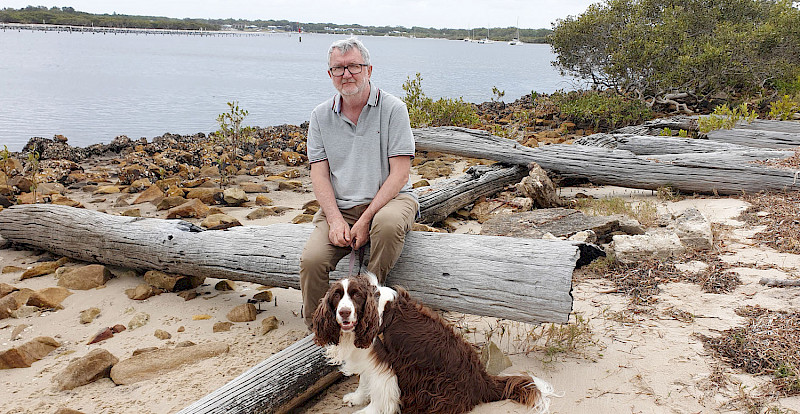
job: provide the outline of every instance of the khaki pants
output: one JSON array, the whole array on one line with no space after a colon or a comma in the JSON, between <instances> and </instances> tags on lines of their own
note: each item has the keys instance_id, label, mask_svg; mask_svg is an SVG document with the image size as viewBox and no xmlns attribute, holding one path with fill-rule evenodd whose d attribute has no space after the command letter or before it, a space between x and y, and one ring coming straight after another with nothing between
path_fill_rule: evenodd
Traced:
<instances>
[{"instance_id":1,"label":"khaki pants","mask_svg":"<svg viewBox=\"0 0 800 414\"><path fill-rule=\"evenodd\" d=\"M390 201L373 217L369 234L370 257L366 269L376 275L382 283L401 254L406 234L414 223L418 207L416 200L411 195L401 194ZM320 301L329 288L329 272L335 269L338 262L351 251L351 247L341 247L331 244L329 238L329 228L324 214L321 209L314 217L315 228L305 246L300 259L300 282L303 299L303 314L306 324L310 329L313 314ZM343 218L352 226L367 207L367 204L342 211ZM354 267L353 272L359 271Z\"/></svg>"}]
</instances>

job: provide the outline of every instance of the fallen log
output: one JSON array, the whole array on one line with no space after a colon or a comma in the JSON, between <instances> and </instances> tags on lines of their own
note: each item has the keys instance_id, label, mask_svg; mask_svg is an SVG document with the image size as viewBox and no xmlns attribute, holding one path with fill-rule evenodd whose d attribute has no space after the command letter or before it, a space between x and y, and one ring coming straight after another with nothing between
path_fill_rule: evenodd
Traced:
<instances>
[{"instance_id":1,"label":"fallen log","mask_svg":"<svg viewBox=\"0 0 800 414\"><path fill-rule=\"evenodd\" d=\"M800 287L800 280L796 279L783 279L767 278L763 278L758 282L761 284L770 287Z\"/></svg>"},{"instance_id":2,"label":"fallen log","mask_svg":"<svg viewBox=\"0 0 800 414\"><path fill-rule=\"evenodd\" d=\"M710 140L761 148L774 148L785 149L800 147L800 132L789 132L760 129L756 129L752 127L748 128L744 125L738 125L733 129L724 129L711 131L707 135ZM787 131L789 128L780 127Z\"/></svg>"},{"instance_id":3,"label":"fallen log","mask_svg":"<svg viewBox=\"0 0 800 414\"><path fill-rule=\"evenodd\" d=\"M496 164L489 166L475 166L468 169L465 174L444 181L429 189L421 188L417 190L420 206L421 223L435 223L443 220L450 214L484 196L493 194L501 190L506 186L518 182L528 174L528 169L520 166L505 166Z\"/></svg>"},{"instance_id":4,"label":"fallen log","mask_svg":"<svg viewBox=\"0 0 800 414\"><path fill-rule=\"evenodd\" d=\"M13 206L0 212L0 235L9 241L33 246L75 259L142 270L159 270L171 273L238 280L279 287L299 288L299 258L305 243L313 228L307 225L279 224L267 226L235 227L222 231L205 231L185 221L115 216L88 210L55 205L34 204ZM424 303L436 308L527 322L566 322L572 309L571 276L580 255L577 243L561 241L441 233L411 232L407 237L403 253L387 279L387 284L403 286ZM348 274L348 260L343 260L331 275L335 280Z\"/></svg>"},{"instance_id":5,"label":"fallen log","mask_svg":"<svg viewBox=\"0 0 800 414\"><path fill-rule=\"evenodd\" d=\"M636 155L651 155L697 153L726 152L744 152L753 151L752 147L703 139L698 139L671 137L635 135L623 134L612 134L598 133L576 139L572 144L628 151ZM775 156L785 157L792 154L783 151L776 151ZM758 155L763 156L764 151L759 151Z\"/></svg>"},{"instance_id":6,"label":"fallen log","mask_svg":"<svg viewBox=\"0 0 800 414\"><path fill-rule=\"evenodd\" d=\"M793 171L777 169L749 163L755 157L719 152L707 153L701 162L694 158L684 163L679 159L665 161L649 156L637 156L629 151L574 145L551 145L535 148L526 147L512 140L494 136L484 131L452 127L414 129L417 150L443 152L462 156L491 159L509 164L524 165L534 162L547 170L554 171L566 178L579 178L588 179L594 183L655 190L667 186L686 193L729 194L754 193L762 191L778 191L796 188Z\"/></svg>"}]
</instances>

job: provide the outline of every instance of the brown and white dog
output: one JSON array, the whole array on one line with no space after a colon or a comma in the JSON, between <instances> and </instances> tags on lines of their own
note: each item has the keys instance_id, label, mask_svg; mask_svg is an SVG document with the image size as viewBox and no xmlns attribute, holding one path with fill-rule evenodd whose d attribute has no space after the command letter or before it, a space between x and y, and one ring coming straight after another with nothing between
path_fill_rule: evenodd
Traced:
<instances>
[{"instance_id":1,"label":"brown and white dog","mask_svg":"<svg viewBox=\"0 0 800 414\"><path fill-rule=\"evenodd\" d=\"M530 376L494 376L487 374L472 346L459 335L437 314L414 299L402 288L393 289L379 285L374 275L368 274L341 280L332 284L312 318L316 344L326 347L331 363L342 364L341 371L347 375L360 374L358 390L343 397L344 402L351 405L371 404L356 413L363 414L392 414L401 412L409 414L423 413L458 414L467 412L480 403L509 399L524 404L541 413L548 411L553 388L541 379Z\"/></svg>"}]
</instances>

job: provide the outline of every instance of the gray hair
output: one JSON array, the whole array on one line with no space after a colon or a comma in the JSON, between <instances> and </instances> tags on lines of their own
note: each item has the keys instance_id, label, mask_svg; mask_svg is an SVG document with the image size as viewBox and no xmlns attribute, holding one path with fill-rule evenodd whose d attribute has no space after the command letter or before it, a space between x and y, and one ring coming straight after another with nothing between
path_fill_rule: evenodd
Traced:
<instances>
[{"instance_id":1,"label":"gray hair","mask_svg":"<svg viewBox=\"0 0 800 414\"><path fill-rule=\"evenodd\" d=\"M346 39L338 40L332 43L328 51L328 63L330 66L330 60L334 49L338 49L340 53L344 54L353 48L358 49L366 65L370 65L370 56L369 52L362 42L355 37L351 37Z\"/></svg>"}]
</instances>

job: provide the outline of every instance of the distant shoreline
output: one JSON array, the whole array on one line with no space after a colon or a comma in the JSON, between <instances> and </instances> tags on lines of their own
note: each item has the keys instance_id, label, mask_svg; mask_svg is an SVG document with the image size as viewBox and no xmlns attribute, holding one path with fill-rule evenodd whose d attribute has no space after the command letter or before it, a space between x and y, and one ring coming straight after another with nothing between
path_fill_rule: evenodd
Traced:
<instances>
[{"instance_id":1,"label":"distant shoreline","mask_svg":"<svg viewBox=\"0 0 800 414\"><path fill-rule=\"evenodd\" d=\"M267 35L279 33L291 33L289 32L235 31L219 31L184 29L166 29L132 28L106 27L63 25L39 24L0 23L0 30L4 31L9 30L49 31L66 32L75 32L79 33L83 32L100 33L127 34L159 34L182 35L217 36L252 36Z\"/></svg>"}]
</instances>

